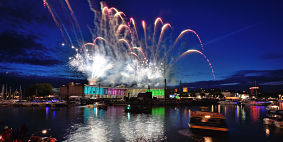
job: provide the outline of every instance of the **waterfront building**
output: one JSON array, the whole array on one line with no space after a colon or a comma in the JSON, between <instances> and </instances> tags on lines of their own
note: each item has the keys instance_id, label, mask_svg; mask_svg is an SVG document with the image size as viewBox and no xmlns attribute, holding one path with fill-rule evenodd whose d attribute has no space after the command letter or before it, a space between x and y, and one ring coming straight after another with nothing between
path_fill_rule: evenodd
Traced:
<instances>
[{"instance_id":1,"label":"waterfront building","mask_svg":"<svg viewBox=\"0 0 283 142\"><path fill-rule=\"evenodd\" d=\"M226 92L221 92L221 94L225 97L235 97L235 93L229 92L228 92L224 91Z\"/></svg>"},{"instance_id":2,"label":"waterfront building","mask_svg":"<svg viewBox=\"0 0 283 142\"><path fill-rule=\"evenodd\" d=\"M255 86L254 87L250 87L249 90L250 90L250 94L253 98L253 96L256 97L257 97L259 89L259 87Z\"/></svg>"},{"instance_id":3,"label":"waterfront building","mask_svg":"<svg viewBox=\"0 0 283 142\"><path fill-rule=\"evenodd\" d=\"M139 93L145 93L150 92L152 93L152 97L159 98L164 98L165 94L165 93L164 89L157 88L151 89L135 88L111 87L105 87L92 85L80 84L71 82L66 85L62 85L60 88L60 97L63 98L69 97L70 98L88 98L92 99L97 98L114 98L133 97L137 97Z\"/></svg>"},{"instance_id":4,"label":"waterfront building","mask_svg":"<svg viewBox=\"0 0 283 142\"><path fill-rule=\"evenodd\" d=\"M83 87L84 85L77 83L71 82L66 85L62 85L60 88L60 97L63 98L68 98L66 97L73 98L80 98L84 97L84 87Z\"/></svg>"},{"instance_id":5,"label":"waterfront building","mask_svg":"<svg viewBox=\"0 0 283 142\"><path fill-rule=\"evenodd\" d=\"M91 85L84 85L84 97L89 98L122 98L127 95L127 89L123 88L117 88L103 87Z\"/></svg>"}]
</instances>

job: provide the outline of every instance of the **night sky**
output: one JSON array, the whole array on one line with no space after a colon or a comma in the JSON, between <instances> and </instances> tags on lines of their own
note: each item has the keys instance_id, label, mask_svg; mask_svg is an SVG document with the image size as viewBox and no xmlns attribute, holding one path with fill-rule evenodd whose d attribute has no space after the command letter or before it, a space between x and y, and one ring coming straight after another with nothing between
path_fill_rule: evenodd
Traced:
<instances>
[{"instance_id":1,"label":"night sky","mask_svg":"<svg viewBox=\"0 0 283 142\"><path fill-rule=\"evenodd\" d=\"M148 26L153 27L154 20L158 17L162 17L163 21L171 24L173 28L169 37L174 40L182 30L189 28L195 30L199 35L204 45L205 50L204 52L210 60L214 68L216 78L214 80L209 67L205 60L202 56L195 54L190 55L183 58L175 65L175 79L183 82L187 82L190 87L217 87L239 89L246 89L254 84L255 79L261 87L271 90L272 86L283 87L283 16L283 1L277 0L191 0L184 1L180 0L122 0L112 1L110 0L105 3L110 7L115 7L126 14L128 18L133 17L136 21L140 31L142 31L141 25L141 21L145 20ZM27 1L19 0L2 0L0 3L0 61L1 83L8 81L10 85L29 84L36 82L50 82L57 86L72 80L84 80L83 75L72 70L68 65L68 58L75 53L68 45L64 46L61 45L64 41L60 32L53 21L48 9L44 7L42 0L31 0ZM89 8L87 0L69 0L76 16L86 41L92 41L88 28L92 27L94 16ZM184 43L187 49L201 49L195 37L193 35L187 37ZM95 0L96 8L99 9L99 2ZM58 15L65 15L59 12Z\"/></svg>"}]
</instances>

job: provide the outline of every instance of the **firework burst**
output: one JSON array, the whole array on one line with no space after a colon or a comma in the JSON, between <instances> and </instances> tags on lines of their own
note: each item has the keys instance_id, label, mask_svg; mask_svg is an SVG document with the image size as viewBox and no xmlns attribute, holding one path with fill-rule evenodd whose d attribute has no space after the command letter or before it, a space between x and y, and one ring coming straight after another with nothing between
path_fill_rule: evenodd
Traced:
<instances>
[{"instance_id":1,"label":"firework burst","mask_svg":"<svg viewBox=\"0 0 283 142\"><path fill-rule=\"evenodd\" d=\"M148 85L155 86L159 86L163 85L164 78L170 78L170 74L172 70L174 63L184 56L191 53L197 53L203 56L208 63L211 69L214 78L214 71L210 62L203 52L194 49L190 49L177 56L171 54L176 45L185 34L190 33L196 36L200 44L202 51L203 49L203 45L198 34L194 30L188 29L182 31L171 46L161 46L164 44L168 44L163 41L166 32L172 28L169 23L164 23L160 17L156 18L154 25L154 30L152 34L148 33L146 22L142 20L141 24L143 31L143 36L139 36L139 35L134 18L130 18L128 22L125 14L113 7L109 8L105 4L101 3L101 11L92 9L96 16L95 24L97 28L91 30L92 36L94 37L92 42L88 42L80 41L80 48L76 50L75 56L68 58L70 59L69 63L71 67L85 74L91 84L95 84L98 80L100 83L116 85L122 84L129 85L137 85L140 87ZM59 29L63 32L65 32L54 13L46 0L44 1L54 21ZM64 0L67 7L74 22L75 26L79 32L79 25L74 15L74 13L68 0ZM72 46L72 42L70 39L69 42ZM91 4L89 0L90 8ZM159 32L159 27L161 27Z\"/></svg>"}]
</instances>

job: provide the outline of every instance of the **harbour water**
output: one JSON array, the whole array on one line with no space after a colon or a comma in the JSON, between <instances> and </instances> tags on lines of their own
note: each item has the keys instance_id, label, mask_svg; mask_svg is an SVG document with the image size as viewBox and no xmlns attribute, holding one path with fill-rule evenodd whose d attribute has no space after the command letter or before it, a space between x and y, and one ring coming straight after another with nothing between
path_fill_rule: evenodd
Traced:
<instances>
[{"instance_id":1,"label":"harbour water","mask_svg":"<svg viewBox=\"0 0 283 142\"><path fill-rule=\"evenodd\" d=\"M0 107L0 126L8 126L14 129L19 128L24 124L27 126L29 134L40 131L43 129L50 129L53 137L60 141L78 141L82 142L93 141L97 142L110 141L181 141L214 142L229 141L233 142L244 141L255 141L259 142L264 141L278 142L283 141L283 129L263 125L262 119L264 118L267 112L265 106L260 106L218 105L208 106L211 111L219 112L225 115L227 119L226 120L229 130L227 134L217 134L194 133L189 130L188 125L190 117L190 111L199 110L199 107L156 107L152 108L152 112L148 114L136 114L124 113L124 106L108 106L108 110L103 110L95 108L91 108L79 106L73 107L66 107L55 109L48 107Z\"/></svg>"}]
</instances>

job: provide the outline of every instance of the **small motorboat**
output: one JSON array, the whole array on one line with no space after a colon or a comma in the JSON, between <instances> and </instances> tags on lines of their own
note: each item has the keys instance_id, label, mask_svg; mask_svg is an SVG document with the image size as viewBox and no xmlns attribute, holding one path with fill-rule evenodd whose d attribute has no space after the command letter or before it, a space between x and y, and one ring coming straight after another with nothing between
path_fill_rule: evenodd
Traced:
<instances>
[{"instance_id":1,"label":"small motorboat","mask_svg":"<svg viewBox=\"0 0 283 142\"><path fill-rule=\"evenodd\" d=\"M229 130L225 121L227 119L222 114L214 112L195 111L192 111L190 115L190 121L188 125L192 130L202 130L207 131L228 132Z\"/></svg>"},{"instance_id":2,"label":"small motorboat","mask_svg":"<svg viewBox=\"0 0 283 142\"><path fill-rule=\"evenodd\" d=\"M57 140L56 138L52 138L51 133L51 132L52 131L48 130L45 129L39 132L34 133L36 134L31 134L33 135L29 138L28 142L56 142Z\"/></svg>"}]
</instances>

